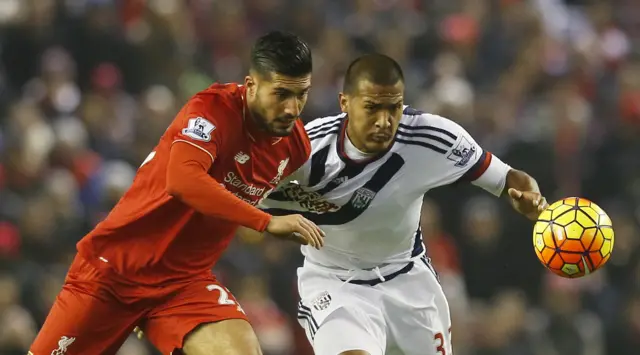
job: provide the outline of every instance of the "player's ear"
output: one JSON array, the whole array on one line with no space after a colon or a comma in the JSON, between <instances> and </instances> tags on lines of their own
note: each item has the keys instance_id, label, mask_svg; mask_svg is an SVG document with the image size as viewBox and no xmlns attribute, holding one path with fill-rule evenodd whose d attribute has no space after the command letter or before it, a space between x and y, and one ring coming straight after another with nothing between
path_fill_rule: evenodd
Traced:
<instances>
[{"instance_id":1,"label":"player's ear","mask_svg":"<svg viewBox=\"0 0 640 355\"><path fill-rule=\"evenodd\" d=\"M348 108L348 97L342 92L340 92L339 95L339 104L342 112L345 113L347 112Z\"/></svg>"},{"instance_id":2,"label":"player's ear","mask_svg":"<svg viewBox=\"0 0 640 355\"><path fill-rule=\"evenodd\" d=\"M246 88L247 96L254 97L256 93L256 83L254 79L251 75L246 75L248 76L245 76L244 84Z\"/></svg>"}]
</instances>

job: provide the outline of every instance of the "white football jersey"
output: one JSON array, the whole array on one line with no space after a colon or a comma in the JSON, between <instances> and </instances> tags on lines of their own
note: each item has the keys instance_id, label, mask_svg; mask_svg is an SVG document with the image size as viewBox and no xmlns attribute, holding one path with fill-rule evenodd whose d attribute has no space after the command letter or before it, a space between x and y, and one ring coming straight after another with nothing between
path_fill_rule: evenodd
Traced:
<instances>
[{"instance_id":1,"label":"white football jersey","mask_svg":"<svg viewBox=\"0 0 640 355\"><path fill-rule=\"evenodd\" d=\"M424 255L425 250L419 226L423 195L431 189L460 181L468 181L479 185L495 195L500 195L504 187L509 166L482 149L462 127L452 121L442 117L417 111L405 106L395 140L388 150L368 160L353 161L345 152L345 144L350 144L345 133L346 114L316 119L305 126L313 147L311 158L283 185L270 194L260 207L272 215L299 213L317 224L326 234L325 245L320 251L304 245L302 249L307 261L319 266L340 270L369 269L408 262Z\"/></svg>"}]
</instances>

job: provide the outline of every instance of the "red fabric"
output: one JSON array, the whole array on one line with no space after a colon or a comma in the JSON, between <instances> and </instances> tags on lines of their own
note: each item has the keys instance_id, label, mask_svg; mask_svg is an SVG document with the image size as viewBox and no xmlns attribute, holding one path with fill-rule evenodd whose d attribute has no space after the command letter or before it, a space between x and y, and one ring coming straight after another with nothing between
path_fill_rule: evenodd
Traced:
<instances>
[{"instance_id":1,"label":"red fabric","mask_svg":"<svg viewBox=\"0 0 640 355\"><path fill-rule=\"evenodd\" d=\"M205 215L218 217L263 232L270 220L270 216L248 203L238 198L228 191L207 173L212 164L211 157L205 152L189 144L178 142L171 149L167 173L166 188L171 194L197 211Z\"/></svg>"},{"instance_id":2,"label":"red fabric","mask_svg":"<svg viewBox=\"0 0 640 355\"><path fill-rule=\"evenodd\" d=\"M122 284L107 277L81 257L76 257L72 265L62 290L55 302L42 328L30 349L33 354L49 354L55 349L61 350L61 333L70 340L66 342L64 351L54 352L69 355L104 354L116 354L121 345L131 334L134 326L141 326L147 339L166 355L183 346L183 338L200 324L230 319L247 319L245 314L239 309L233 296L211 275L199 279L168 284L161 288ZM221 297L227 301L220 303ZM181 297L174 297L178 292Z\"/></svg>"},{"instance_id":3,"label":"red fabric","mask_svg":"<svg viewBox=\"0 0 640 355\"><path fill-rule=\"evenodd\" d=\"M18 257L21 247L21 238L20 233L17 227L8 222L0 222L0 255L7 257Z\"/></svg>"},{"instance_id":4,"label":"red fabric","mask_svg":"<svg viewBox=\"0 0 640 355\"><path fill-rule=\"evenodd\" d=\"M432 263L436 270L440 272L449 271L459 273L461 270L459 259L459 255L457 247L451 236L444 234L442 234L434 238L427 239L426 243Z\"/></svg>"},{"instance_id":5,"label":"red fabric","mask_svg":"<svg viewBox=\"0 0 640 355\"><path fill-rule=\"evenodd\" d=\"M97 268L113 272L123 280L144 284L161 284L208 273L230 242L239 224L259 230L265 229L270 217L254 207L283 178L297 170L310 156L310 144L302 123L298 122L292 134L275 142L270 136L255 140L248 133L252 122L244 118L245 107L243 88L235 84L213 86L194 96L183 108L164 134L152 153L142 165L131 187L103 222L78 243L79 253Z\"/></svg>"},{"instance_id":6,"label":"red fabric","mask_svg":"<svg viewBox=\"0 0 640 355\"><path fill-rule=\"evenodd\" d=\"M640 124L640 91L636 92L630 92L623 94L620 100L620 108L622 117L625 122L630 123Z\"/></svg>"},{"instance_id":7,"label":"red fabric","mask_svg":"<svg viewBox=\"0 0 640 355\"><path fill-rule=\"evenodd\" d=\"M122 21L126 26L130 26L136 23L144 17L145 9L147 5L145 0L120 0L120 14Z\"/></svg>"}]
</instances>

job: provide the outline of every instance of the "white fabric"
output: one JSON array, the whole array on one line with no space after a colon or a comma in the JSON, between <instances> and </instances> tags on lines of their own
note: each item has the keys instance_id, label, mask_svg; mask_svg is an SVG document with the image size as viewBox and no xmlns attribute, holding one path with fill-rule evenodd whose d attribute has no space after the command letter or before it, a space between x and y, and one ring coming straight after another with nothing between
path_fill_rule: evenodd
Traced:
<instances>
[{"instance_id":1,"label":"white fabric","mask_svg":"<svg viewBox=\"0 0 640 355\"><path fill-rule=\"evenodd\" d=\"M444 294L432 270L423 260L417 260L411 271L375 286L359 285L344 282L336 276L319 269L304 267L298 270L300 295L302 300L299 309L298 318L306 333L316 355L336 355L348 350L364 350L373 355L441 355L436 348L442 345L447 354L451 354L451 338L449 331L451 324L448 305ZM435 334L441 334L444 343L440 343L440 338Z\"/></svg>"},{"instance_id":2,"label":"white fabric","mask_svg":"<svg viewBox=\"0 0 640 355\"><path fill-rule=\"evenodd\" d=\"M492 159L487 169L479 178L471 183L498 197L502 194L506 183L507 174L511 169L511 167L495 156L492 156Z\"/></svg>"},{"instance_id":3,"label":"white fabric","mask_svg":"<svg viewBox=\"0 0 640 355\"><path fill-rule=\"evenodd\" d=\"M320 250L305 246L302 251L308 261L342 272L380 267L379 271L403 265L424 253L421 235L418 230L423 195L431 189L457 182L468 172L478 167L487 154L461 126L446 118L405 109L395 142L389 151L373 161L355 163L346 161L340 155L339 142L344 145L345 154L356 157L362 154L346 139L340 140L341 128L345 121L344 114L314 120L305 126L311 140L312 156L291 178L295 181L282 185L264 200L261 207L267 210L276 209L289 213L302 213L321 227L326 234L325 246ZM502 192L509 167L493 155L489 169L474 182L497 196ZM388 173L393 176L374 192L369 184L379 173ZM354 176L344 174L360 168Z\"/></svg>"}]
</instances>

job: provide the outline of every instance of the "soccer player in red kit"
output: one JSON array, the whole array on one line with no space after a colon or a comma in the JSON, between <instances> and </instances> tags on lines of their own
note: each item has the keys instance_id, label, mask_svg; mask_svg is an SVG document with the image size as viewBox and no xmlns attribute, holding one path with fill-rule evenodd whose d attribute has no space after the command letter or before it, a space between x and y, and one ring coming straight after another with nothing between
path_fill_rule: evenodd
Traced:
<instances>
[{"instance_id":1,"label":"soccer player in red kit","mask_svg":"<svg viewBox=\"0 0 640 355\"><path fill-rule=\"evenodd\" d=\"M255 207L278 183L299 168L310 156L310 144L299 115L306 101L310 85L312 62L309 46L294 35L274 31L257 40L251 52L251 70L243 85L231 84L215 84L190 99L163 135L158 144L142 164L131 187L104 221L78 243L78 253L69 271L64 285L30 351L34 355L114 355L136 326L140 326L149 340L164 354L209 355L252 355L261 353L256 337L242 309L231 294L211 273L211 269L225 249L239 226L280 235L294 235L298 242L321 247L323 234L316 225L298 215L273 217Z\"/></svg>"}]
</instances>

